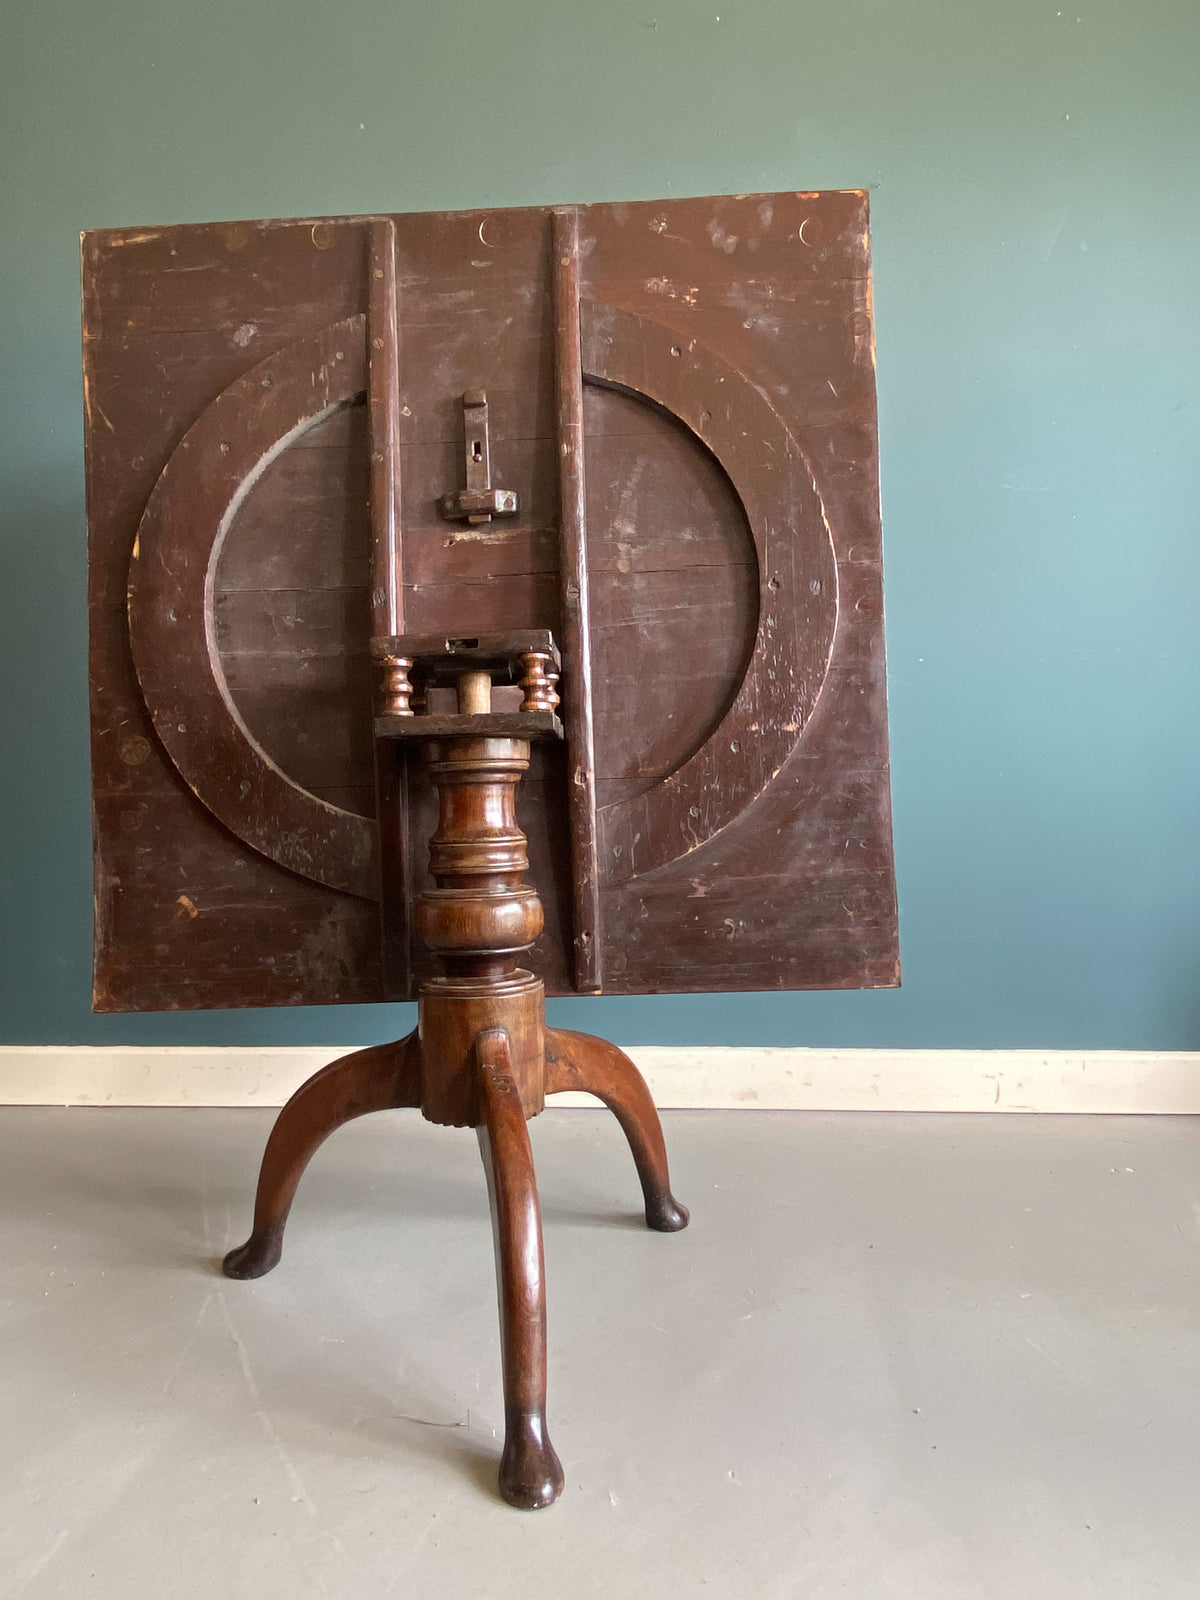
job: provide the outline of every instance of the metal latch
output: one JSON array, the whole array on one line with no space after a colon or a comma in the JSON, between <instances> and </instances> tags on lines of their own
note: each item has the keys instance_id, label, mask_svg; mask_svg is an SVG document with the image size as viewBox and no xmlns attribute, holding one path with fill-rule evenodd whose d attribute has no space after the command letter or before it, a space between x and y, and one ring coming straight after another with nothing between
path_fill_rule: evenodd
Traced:
<instances>
[{"instance_id":1,"label":"metal latch","mask_svg":"<svg viewBox=\"0 0 1200 1600\"><path fill-rule=\"evenodd\" d=\"M519 507L515 491L496 488L491 484L487 393L481 389L471 389L463 393L466 488L443 495L439 502L441 513L446 519L464 519L473 524L489 522L493 516L515 515Z\"/></svg>"}]
</instances>

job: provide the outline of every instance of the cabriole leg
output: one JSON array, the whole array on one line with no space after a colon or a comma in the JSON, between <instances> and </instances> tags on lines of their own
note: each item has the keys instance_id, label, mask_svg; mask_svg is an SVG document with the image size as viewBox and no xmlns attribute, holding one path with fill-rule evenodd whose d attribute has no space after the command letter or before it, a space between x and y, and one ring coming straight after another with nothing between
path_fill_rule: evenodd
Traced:
<instances>
[{"instance_id":1,"label":"cabriole leg","mask_svg":"<svg viewBox=\"0 0 1200 1600\"><path fill-rule=\"evenodd\" d=\"M227 1277L238 1279L262 1277L279 1262L287 1217L300 1179L314 1152L337 1127L359 1116L382 1109L420 1105L419 1047L415 1033L400 1042L360 1050L330 1063L298 1089L279 1114L265 1149L256 1196L253 1230L248 1242L228 1252L221 1267Z\"/></svg>"},{"instance_id":2,"label":"cabriole leg","mask_svg":"<svg viewBox=\"0 0 1200 1600\"><path fill-rule=\"evenodd\" d=\"M647 1225L658 1231L677 1231L687 1226L690 1213L671 1195L666 1151L660 1120L648 1087L634 1063L618 1047L601 1038L578 1032L549 1029L545 1033L545 1091L547 1095L574 1090L595 1095L614 1113L629 1142L643 1190Z\"/></svg>"},{"instance_id":3,"label":"cabriole leg","mask_svg":"<svg viewBox=\"0 0 1200 1600\"><path fill-rule=\"evenodd\" d=\"M548 1436L545 1415L547 1371L544 1260L539 1200L527 1123L511 1067L508 1036L502 1029L487 1029L479 1035L476 1048L481 1084L482 1125L477 1130L488 1183L494 1229L507 1432L500 1468L500 1490L507 1503L526 1510L552 1505L563 1489L563 1468Z\"/></svg>"}]
</instances>

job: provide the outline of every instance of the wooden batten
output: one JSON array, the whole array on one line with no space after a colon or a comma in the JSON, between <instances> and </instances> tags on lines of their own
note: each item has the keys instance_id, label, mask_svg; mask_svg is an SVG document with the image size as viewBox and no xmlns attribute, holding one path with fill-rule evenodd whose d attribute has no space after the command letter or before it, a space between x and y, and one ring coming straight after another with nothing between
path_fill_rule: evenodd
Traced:
<instances>
[{"instance_id":1,"label":"wooden batten","mask_svg":"<svg viewBox=\"0 0 1200 1600\"><path fill-rule=\"evenodd\" d=\"M371 224L368 330L369 409L372 557L371 615L373 639L403 632L403 597L401 571L399 412L399 355L394 222L389 218L380 218Z\"/></svg>"},{"instance_id":2,"label":"wooden batten","mask_svg":"<svg viewBox=\"0 0 1200 1600\"><path fill-rule=\"evenodd\" d=\"M578 212L572 208L553 213L554 352L559 486L562 640L565 682L562 714L568 745L570 838L574 917L573 949L575 984L581 992L599 992L602 987L602 939L598 846L584 462L583 377L580 326L580 268Z\"/></svg>"},{"instance_id":3,"label":"wooden batten","mask_svg":"<svg viewBox=\"0 0 1200 1600\"><path fill-rule=\"evenodd\" d=\"M403 606L400 499L399 394L399 354L395 223L386 216L371 222L368 251L368 425L370 456L371 610L372 648L380 640L402 632ZM407 996L412 985L412 883L408 791L409 757L404 745L375 740L376 813L386 847L379 852L379 910L383 982L388 996Z\"/></svg>"}]
</instances>

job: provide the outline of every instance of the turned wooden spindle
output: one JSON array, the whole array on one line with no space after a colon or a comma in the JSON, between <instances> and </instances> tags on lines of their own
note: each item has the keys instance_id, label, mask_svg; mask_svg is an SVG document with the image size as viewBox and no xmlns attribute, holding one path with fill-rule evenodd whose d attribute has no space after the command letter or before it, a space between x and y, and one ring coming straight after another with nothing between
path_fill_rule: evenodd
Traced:
<instances>
[{"instance_id":1,"label":"turned wooden spindle","mask_svg":"<svg viewBox=\"0 0 1200 1600\"><path fill-rule=\"evenodd\" d=\"M443 974L421 982L418 996L422 1049L427 1064L422 1109L431 1121L463 1126L480 1125L480 1085L474 1045L480 1031L489 1027L507 1031L512 1073L528 1116L544 1106L543 1031L544 987L541 979L516 964L543 929L543 908L536 889L523 880L528 867L526 840L515 818L515 788L529 765L529 742L517 738L439 739L432 747L427 769L439 793L439 823L430 841L429 864L435 887L418 896L415 909L417 934L443 965ZM476 684L466 692L482 693Z\"/></svg>"},{"instance_id":2,"label":"turned wooden spindle","mask_svg":"<svg viewBox=\"0 0 1200 1600\"><path fill-rule=\"evenodd\" d=\"M403 656L386 654L379 657L380 672L379 695L379 710L382 715L408 717L414 714L412 703L413 689L408 676L413 664L412 658Z\"/></svg>"},{"instance_id":3,"label":"turned wooden spindle","mask_svg":"<svg viewBox=\"0 0 1200 1600\"><path fill-rule=\"evenodd\" d=\"M554 711L561 701L554 688L559 676L553 667L551 657L547 652L529 651L518 657L525 672L519 684L524 696L520 710L524 712L541 711Z\"/></svg>"}]
</instances>

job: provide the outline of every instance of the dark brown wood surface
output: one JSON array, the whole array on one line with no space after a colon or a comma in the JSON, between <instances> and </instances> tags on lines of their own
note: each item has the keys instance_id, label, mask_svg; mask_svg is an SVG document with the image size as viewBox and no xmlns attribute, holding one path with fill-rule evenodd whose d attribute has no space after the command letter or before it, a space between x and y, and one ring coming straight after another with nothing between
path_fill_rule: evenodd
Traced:
<instances>
[{"instance_id":1,"label":"dark brown wood surface","mask_svg":"<svg viewBox=\"0 0 1200 1600\"><path fill-rule=\"evenodd\" d=\"M599 838L594 702L595 663L592 638L585 455L585 393L582 366L580 220L576 207L554 212L551 239L554 319L554 366L556 403L559 525L558 554L563 649L572 666L570 688L564 712L567 731L568 801L570 822L572 905L572 972L577 989L598 993L603 985L603 930L601 920Z\"/></svg>"},{"instance_id":2,"label":"dark brown wood surface","mask_svg":"<svg viewBox=\"0 0 1200 1600\"><path fill-rule=\"evenodd\" d=\"M529 961L554 994L596 987L615 993L888 985L899 978L889 812L873 354L865 194L841 191L528 210L141 229L85 235L83 248L97 890L96 1006L105 1010L344 1001L411 995L430 959L411 938L413 896L428 886L424 848L436 803L417 761L388 752L377 774L371 734L371 637L391 621L418 635L549 628L565 646L561 690L568 748L539 742L517 803L546 925ZM463 393L487 391L492 483L517 492L519 513L477 526L445 519L439 500L462 485ZM570 361L571 301L577 292L581 390ZM573 612L572 563L584 574L583 611ZM565 430L582 427L583 449L564 457ZM381 940L380 867L389 890Z\"/></svg>"}]
</instances>

